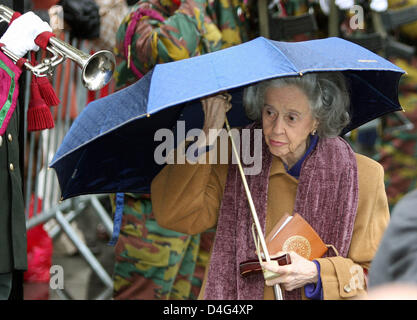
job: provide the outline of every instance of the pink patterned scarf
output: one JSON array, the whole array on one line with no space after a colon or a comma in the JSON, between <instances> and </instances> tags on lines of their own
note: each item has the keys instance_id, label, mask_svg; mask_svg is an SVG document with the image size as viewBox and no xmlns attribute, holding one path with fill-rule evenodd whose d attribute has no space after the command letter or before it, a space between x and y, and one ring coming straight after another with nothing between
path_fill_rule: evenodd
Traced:
<instances>
[{"instance_id":1,"label":"pink patterned scarf","mask_svg":"<svg viewBox=\"0 0 417 320\"><path fill-rule=\"evenodd\" d=\"M18 80L21 74L22 70L11 61L0 49L0 136L4 134L6 130L17 104L18 97L19 91L19 84Z\"/></svg>"},{"instance_id":2,"label":"pink patterned scarf","mask_svg":"<svg viewBox=\"0 0 417 320\"><path fill-rule=\"evenodd\" d=\"M298 212L316 231L325 243L334 245L341 257L347 257L351 241L358 202L358 183L356 157L349 145L341 137L319 139L317 146L303 162L295 201L294 212ZM239 262L254 258L255 247L251 232L252 218L237 165L230 164L218 220L215 242L210 263L204 297L208 299L219 299L228 300L245 299L250 300L263 299L264 287L263 274L242 278L239 272ZM246 176L260 222L265 232L269 175L273 156L262 138L262 172L258 175ZM301 288L290 292L283 291L285 299L301 299ZM260 128L259 124L254 123L247 127L251 129ZM242 146L242 148L251 148L252 143Z\"/></svg>"},{"instance_id":3,"label":"pink patterned scarf","mask_svg":"<svg viewBox=\"0 0 417 320\"><path fill-rule=\"evenodd\" d=\"M140 8L135 11L131 13L131 20L128 25L125 36L123 44L124 53L125 57L128 61L128 67L130 67L133 73L140 79L144 76L135 65L132 60L134 60L130 53L130 48L133 36L135 32L136 24L137 26L138 21L144 17L146 17L157 20L161 22L165 20L163 16L157 11L151 8L147 9L143 8Z\"/></svg>"}]
</instances>

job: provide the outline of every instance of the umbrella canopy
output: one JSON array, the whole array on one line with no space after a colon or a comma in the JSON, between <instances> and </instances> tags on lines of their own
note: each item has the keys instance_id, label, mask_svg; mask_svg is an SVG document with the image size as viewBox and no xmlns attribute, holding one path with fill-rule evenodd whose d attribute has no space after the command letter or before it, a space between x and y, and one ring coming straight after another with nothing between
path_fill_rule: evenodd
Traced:
<instances>
[{"instance_id":1,"label":"umbrella canopy","mask_svg":"<svg viewBox=\"0 0 417 320\"><path fill-rule=\"evenodd\" d=\"M90 103L77 118L66 135L50 166L56 170L61 189L63 199L83 194L118 192L149 192L151 180L164 167L154 161L154 150L162 141L155 141L155 132L162 128L172 129L177 143L185 139L181 131L176 129L177 120L185 120L185 130L202 127L204 116L200 105L199 98L225 90L232 94L233 107L228 114L231 126L241 126L248 123L242 104L242 88L247 85L274 77L297 76L310 72L331 71L342 71L348 80L351 94L351 123L343 130L343 134L371 120L390 112L401 110L398 100L398 82L404 71L383 58L360 46L339 38L330 38L300 42L279 42L260 37L251 41L229 48L189 59L157 65L138 82L111 95Z\"/></svg>"}]
</instances>

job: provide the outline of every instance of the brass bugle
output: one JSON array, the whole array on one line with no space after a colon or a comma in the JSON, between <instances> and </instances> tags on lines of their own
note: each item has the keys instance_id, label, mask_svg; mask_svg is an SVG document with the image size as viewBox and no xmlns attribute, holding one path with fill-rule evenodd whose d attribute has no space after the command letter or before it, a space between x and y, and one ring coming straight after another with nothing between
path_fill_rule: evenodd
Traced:
<instances>
[{"instance_id":1,"label":"brass bugle","mask_svg":"<svg viewBox=\"0 0 417 320\"><path fill-rule=\"evenodd\" d=\"M106 85L111 80L115 67L115 59L113 54L107 50L101 50L90 56L82 51L55 37L51 37L46 50L52 53L52 57L43 59L40 64L33 66L28 62L23 65L38 77L52 75L55 68L67 58L75 62L82 70L82 83L87 89L95 91L100 89ZM5 22L9 23L14 13L14 11L6 6L0 4L0 22ZM1 48L5 55L6 55L16 63L20 59L4 46Z\"/></svg>"}]
</instances>

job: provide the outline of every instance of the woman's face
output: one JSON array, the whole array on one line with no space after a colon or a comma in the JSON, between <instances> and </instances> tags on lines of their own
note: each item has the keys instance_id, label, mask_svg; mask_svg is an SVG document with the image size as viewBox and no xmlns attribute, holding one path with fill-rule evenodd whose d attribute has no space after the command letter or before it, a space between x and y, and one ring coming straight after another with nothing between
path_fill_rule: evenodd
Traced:
<instances>
[{"instance_id":1,"label":"woman's face","mask_svg":"<svg viewBox=\"0 0 417 320\"><path fill-rule=\"evenodd\" d=\"M262 115L263 130L266 142L271 153L281 159L287 166L292 167L305 153L307 146L307 140L311 132L317 128L318 122L312 117L308 99L304 92L295 85L288 85L283 87L277 88L271 87L266 90Z\"/></svg>"}]
</instances>

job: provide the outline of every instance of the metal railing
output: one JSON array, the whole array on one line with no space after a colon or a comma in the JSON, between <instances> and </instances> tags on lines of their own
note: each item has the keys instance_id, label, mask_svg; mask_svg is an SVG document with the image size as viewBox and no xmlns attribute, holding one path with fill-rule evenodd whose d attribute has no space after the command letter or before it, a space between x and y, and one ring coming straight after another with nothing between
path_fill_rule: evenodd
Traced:
<instances>
[{"instance_id":1,"label":"metal railing","mask_svg":"<svg viewBox=\"0 0 417 320\"><path fill-rule=\"evenodd\" d=\"M87 104L88 91L82 86L79 68L68 59L64 63L57 67L53 76L52 83L61 102L58 106L50 107L55 123L55 128L38 132L27 133L24 140L25 148L25 188L24 193L26 221L27 230L44 223L55 221L48 233L53 239L64 232L71 241L88 264L106 287L95 299L107 299L112 296L113 282L112 278L84 242L77 234L71 224L89 206L96 215L104 226L107 233L111 236L113 227L112 220L100 201L106 195L93 195L76 197L68 200L60 201L61 196L58 181L54 170L47 168L74 119ZM76 39L70 40L68 34L63 34L63 40L85 52L89 52L89 45L87 41L80 41ZM27 111L30 94L30 82L31 76L28 72L25 90L25 116ZM71 294L60 288L57 292L61 299L71 299ZM41 208L38 207L38 200L33 201L32 209L28 210L31 197L42 200ZM114 90L114 85L111 81L108 89L109 93ZM27 121L25 121L25 132L27 132Z\"/></svg>"}]
</instances>

